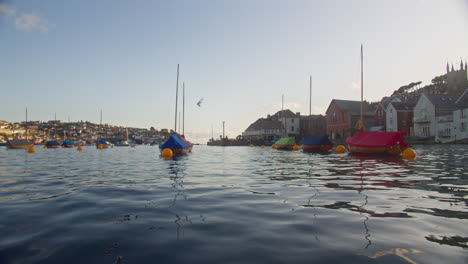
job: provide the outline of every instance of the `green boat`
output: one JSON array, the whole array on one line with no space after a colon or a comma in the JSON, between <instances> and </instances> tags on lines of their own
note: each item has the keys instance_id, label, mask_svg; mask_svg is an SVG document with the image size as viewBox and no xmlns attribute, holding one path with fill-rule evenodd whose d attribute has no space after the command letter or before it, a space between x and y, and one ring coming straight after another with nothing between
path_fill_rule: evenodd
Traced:
<instances>
[{"instance_id":1,"label":"green boat","mask_svg":"<svg viewBox=\"0 0 468 264\"><path fill-rule=\"evenodd\" d=\"M275 142L277 149L284 150L293 150L293 148L296 144L295 139L294 137L283 137L281 138Z\"/></svg>"}]
</instances>

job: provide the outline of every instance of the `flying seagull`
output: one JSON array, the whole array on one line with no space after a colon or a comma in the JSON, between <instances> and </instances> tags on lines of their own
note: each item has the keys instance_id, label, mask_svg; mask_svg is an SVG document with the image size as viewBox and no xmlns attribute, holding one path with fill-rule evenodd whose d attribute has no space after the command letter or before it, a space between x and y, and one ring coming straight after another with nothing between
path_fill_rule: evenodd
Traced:
<instances>
[{"instance_id":1,"label":"flying seagull","mask_svg":"<svg viewBox=\"0 0 468 264\"><path fill-rule=\"evenodd\" d=\"M197 106L200 107L201 107L201 105L203 101L204 98L202 98L197 102Z\"/></svg>"}]
</instances>

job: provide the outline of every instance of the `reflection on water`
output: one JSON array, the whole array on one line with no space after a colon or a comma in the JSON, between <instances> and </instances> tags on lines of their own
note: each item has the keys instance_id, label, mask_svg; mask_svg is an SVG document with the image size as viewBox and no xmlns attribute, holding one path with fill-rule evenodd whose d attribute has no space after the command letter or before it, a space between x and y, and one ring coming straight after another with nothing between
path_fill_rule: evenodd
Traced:
<instances>
[{"instance_id":1,"label":"reflection on water","mask_svg":"<svg viewBox=\"0 0 468 264\"><path fill-rule=\"evenodd\" d=\"M192 154L169 161L161 159L158 149L153 147L119 148L100 150L89 147L79 152L72 149L39 149L36 154L0 149L0 237L0 263L62 263L64 258L73 263L145 263L150 262L173 263L226 263L295 263L299 262L338 263L466 263L468 234L466 227L468 216L468 147L463 145L442 146L416 146L417 160L357 158L345 155L320 155L242 147L229 148L197 146Z\"/></svg>"}]
</instances>

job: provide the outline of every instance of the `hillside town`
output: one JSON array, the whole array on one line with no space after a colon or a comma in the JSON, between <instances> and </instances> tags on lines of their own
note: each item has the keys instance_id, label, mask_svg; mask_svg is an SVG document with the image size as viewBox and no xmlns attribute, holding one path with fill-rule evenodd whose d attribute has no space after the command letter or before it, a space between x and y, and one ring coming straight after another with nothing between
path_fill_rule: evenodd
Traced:
<instances>
[{"instance_id":1,"label":"hillside town","mask_svg":"<svg viewBox=\"0 0 468 264\"><path fill-rule=\"evenodd\" d=\"M446 73L432 79L431 84L421 87L421 82L414 82L403 86L396 90L389 96L384 97L378 102L363 102L363 122L367 131L403 131L407 140L413 143L459 143L468 142L468 132L467 128L468 116L468 89L467 62L460 61L459 69L455 70L453 65L446 64ZM236 140L247 143L254 142L260 142L265 145L282 136L294 137L299 141L306 135L326 134L334 141L340 143L357 131L355 124L360 118L360 112L361 102L337 99L332 99L324 115L302 115L298 112L294 113L288 109L279 111L273 115L269 115L265 118L259 118L248 127ZM229 144L227 139L216 140L212 139L207 143L215 145L224 140L224 145Z\"/></svg>"},{"instance_id":2,"label":"hillside town","mask_svg":"<svg viewBox=\"0 0 468 264\"><path fill-rule=\"evenodd\" d=\"M52 120L47 122L39 121L24 121L20 123L11 123L0 120L0 141L5 141L13 139L25 139L33 141L36 144L44 144L50 140L55 140L59 141L66 140L70 140L79 145L85 145L94 144L99 139L103 139L115 144L124 141L130 141L136 144L159 144L173 132L166 129L157 130L152 127L150 129L134 128L130 128L119 126L114 126L106 124L95 124L88 121L72 122L63 122L59 120Z\"/></svg>"}]
</instances>

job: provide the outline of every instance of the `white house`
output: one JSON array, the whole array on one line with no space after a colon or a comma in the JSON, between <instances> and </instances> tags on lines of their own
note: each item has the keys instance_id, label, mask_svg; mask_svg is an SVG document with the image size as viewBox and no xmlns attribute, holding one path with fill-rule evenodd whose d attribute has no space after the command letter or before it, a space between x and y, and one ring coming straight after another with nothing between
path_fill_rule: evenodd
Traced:
<instances>
[{"instance_id":1,"label":"white house","mask_svg":"<svg viewBox=\"0 0 468 264\"><path fill-rule=\"evenodd\" d=\"M420 137L431 138L436 142L443 143L453 141L455 138L453 122L453 112L455 109L455 103L459 96L443 95L434 95L422 94L414 108L413 113L414 135Z\"/></svg>"},{"instance_id":2,"label":"white house","mask_svg":"<svg viewBox=\"0 0 468 264\"><path fill-rule=\"evenodd\" d=\"M298 113L294 114L291 110L287 109L285 110L281 110L274 114L271 118L274 120L280 121L283 125L285 129L283 135L284 136L298 136L300 133L300 113Z\"/></svg>"},{"instance_id":3,"label":"white house","mask_svg":"<svg viewBox=\"0 0 468 264\"><path fill-rule=\"evenodd\" d=\"M467 140L468 138L468 130L467 126L468 120L468 88L460 97L455 103L457 109L453 111L454 135L454 139L457 140Z\"/></svg>"},{"instance_id":4,"label":"white house","mask_svg":"<svg viewBox=\"0 0 468 264\"><path fill-rule=\"evenodd\" d=\"M262 138L264 139L270 137L278 136L282 136L285 130L283 125L280 121L274 120L270 118L260 118L257 120L248 127L242 134L243 137L249 137Z\"/></svg>"}]
</instances>

